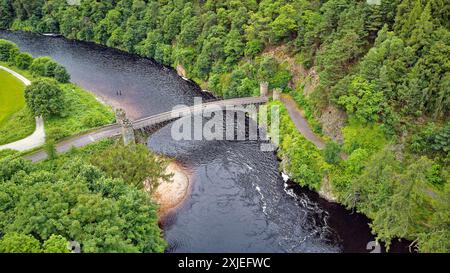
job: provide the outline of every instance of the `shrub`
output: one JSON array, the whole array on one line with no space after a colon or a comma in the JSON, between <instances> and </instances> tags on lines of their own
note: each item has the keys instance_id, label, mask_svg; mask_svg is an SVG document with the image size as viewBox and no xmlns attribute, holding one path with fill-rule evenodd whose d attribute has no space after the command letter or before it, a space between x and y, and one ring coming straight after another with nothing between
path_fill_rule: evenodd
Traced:
<instances>
[{"instance_id":1,"label":"shrub","mask_svg":"<svg viewBox=\"0 0 450 273\"><path fill-rule=\"evenodd\" d=\"M70 78L70 76L65 67L58 65L54 70L54 76L56 80L62 83L66 83L69 82Z\"/></svg>"},{"instance_id":2,"label":"shrub","mask_svg":"<svg viewBox=\"0 0 450 273\"><path fill-rule=\"evenodd\" d=\"M330 164L336 164L341 160L340 155L341 148L340 148L339 144L336 143L332 141L327 143L325 148L323 152L324 152L324 157L326 162Z\"/></svg>"},{"instance_id":3,"label":"shrub","mask_svg":"<svg viewBox=\"0 0 450 273\"><path fill-rule=\"evenodd\" d=\"M31 54L27 53L19 53L19 54L15 56L15 64L18 68L23 69L28 69L32 63L33 62L33 58Z\"/></svg>"},{"instance_id":4,"label":"shrub","mask_svg":"<svg viewBox=\"0 0 450 273\"><path fill-rule=\"evenodd\" d=\"M54 67L56 66L52 65L53 60L51 58L47 57L37 57L32 63L30 69L33 75L51 77L53 77Z\"/></svg>"},{"instance_id":5,"label":"shrub","mask_svg":"<svg viewBox=\"0 0 450 273\"><path fill-rule=\"evenodd\" d=\"M11 42L6 40L0 39L0 61L8 61L10 58L10 53L13 48L17 48L17 45Z\"/></svg>"},{"instance_id":6,"label":"shrub","mask_svg":"<svg viewBox=\"0 0 450 273\"><path fill-rule=\"evenodd\" d=\"M33 74L33 75L40 76L49 77L53 77L60 82L65 83L66 83L70 80L70 76L65 68L51 59L50 57L37 57L32 63L30 69Z\"/></svg>"},{"instance_id":7,"label":"shrub","mask_svg":"<svg viewBox=\"0 0 450 273\"><path fill-rule=\"evenodd\" d=\"M16 55L17 57L20 53L20 52L19 48L15 47L14 47L10 49L9 53L8 62L12 64L16 64L15 63Z\"/></svg>"},{"instance_id":8,"label":"shrub","mask_svg":"<svg viewBox=\"0 0 450 273\"><path fill-rule=\"evenodd\" d=\"M93 113L89 113L88 115L83 117L81 121L84 126L87 127L97 127L102 125L109 122L108 121L104 116L103 116Z\"/></svg>"},{"instance_id":9,"label":"shrub","mask_svg":"<svg viewBox=\"0 0 450 273\"><path fill-rule=\"evenodd\" d=\"M52 160L56 158L57 157L57 153L55 141L53 139L49 139L46 143L45 146L45 150L47 154L49 159Z\"/></svg>"},{"instance_id":10,"label":"shrub","mask_svg":"<svg viewBox=\"0 0 450 273\"><path fill-rule=\"evenodd\" d=\"M71 133L66 130L59 127L55 127L50 129L47 131L47 137L50 139L58 140L68 136L71 135L69 134Z\"/></svg>"}]
</instances>

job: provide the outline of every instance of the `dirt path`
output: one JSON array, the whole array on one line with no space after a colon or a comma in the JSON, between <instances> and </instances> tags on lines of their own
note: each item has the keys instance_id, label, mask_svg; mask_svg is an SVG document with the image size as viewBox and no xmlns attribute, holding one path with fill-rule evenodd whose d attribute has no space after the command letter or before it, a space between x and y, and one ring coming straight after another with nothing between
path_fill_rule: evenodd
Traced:
<instances>
[{"instance_id":1,"label":"dirt path","mask_svg":"<svg viewBox=\"0 0 450 273\"><path fill-rule=\"evenodd\" d=\"M307 121L303 116L300 109L298 108L297 103L293 100L291 96L283 94L280 99L285 106L289 114L297 129L303 136L314 144L315 144L317 148L322 150L325 146L325 142L314 133L310 127Z\"/></svg>"},{"instance_id":2,"label":"dirt path","mask_svg":"<svg viewBox=\"0 0 450 273\"><path fill-rule=\"evenodd\" d=\"M44 122L42 117L36 117L36 127L34 132L29 136L23 139L10 143L4 145L0 145L0 150L9 149L20 151L24 151L33 149L42 146L45 142L45 135ZM31 82L23 76L16 72L10 69L0 65L0 69L1 69L9 73L17 78L25 84L25 86L30 86Z\"/></svg>"}]
</instances>

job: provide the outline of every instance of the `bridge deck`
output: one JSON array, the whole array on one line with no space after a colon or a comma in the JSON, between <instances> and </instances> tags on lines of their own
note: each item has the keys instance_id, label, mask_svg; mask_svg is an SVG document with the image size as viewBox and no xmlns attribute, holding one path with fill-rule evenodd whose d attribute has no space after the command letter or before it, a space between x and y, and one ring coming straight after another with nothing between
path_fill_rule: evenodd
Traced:
<instances>
[{"instance_id":1,"label":"bridge deck","mask_svg":"<svg viewBox=\"0 0 450 273\"><path fill-rule=\"evenodd\" d=\"M145 127L172 120L176 118L198 113L206 109L216 110L217 106L218 107L225 110L225 107L230 106L240 106L256 104L262 104L268 101L268 97L248 97L244 98L239 98L223 100L200 104L199 105L189 106L178 108L173 110L148 117L133 121L133 128L138 129Z\"/></svg>"}]
</instances>

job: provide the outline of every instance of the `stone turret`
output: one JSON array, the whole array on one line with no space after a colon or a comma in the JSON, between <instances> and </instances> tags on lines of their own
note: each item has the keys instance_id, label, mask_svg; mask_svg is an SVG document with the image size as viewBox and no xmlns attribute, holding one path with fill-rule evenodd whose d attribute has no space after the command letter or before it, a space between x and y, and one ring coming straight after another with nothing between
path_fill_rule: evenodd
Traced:
<instances>
[{"instance_id":1,"label":"stone turret","mask_svg":"<svg viewBox=\"0 0 450 273\"><path fill-rule=\"evenodd\" d=\"M277 88L276 88L274 89L273 90L273 98L274 102L276 100L280 100L281 93L281 89Z\"/></svg>"},{"instance_id":2,"label":"stone turret","mask_svg":"<svg viewBox=\"0 0 450 273\"><path fill-rule=\"evenodd\" d=\"M267 97L268 95L268 86L269 86L268 82L260 82L260 96L263 97Z\"/></svg>"},{"instance_id":3,"label":"stone turret","mask_svg":"<svg viewBox=\"0 0 450 273\"><path fill-rule=\"evenodd\" d=\"M122 134L124 145L127 145L131 143L136 143L135 140L134 130L131 122L126 116L126 114L124 110L120 108L116 110L116 117L117 123L121 125L122 129Z\"/></svg>"}]
</instances>

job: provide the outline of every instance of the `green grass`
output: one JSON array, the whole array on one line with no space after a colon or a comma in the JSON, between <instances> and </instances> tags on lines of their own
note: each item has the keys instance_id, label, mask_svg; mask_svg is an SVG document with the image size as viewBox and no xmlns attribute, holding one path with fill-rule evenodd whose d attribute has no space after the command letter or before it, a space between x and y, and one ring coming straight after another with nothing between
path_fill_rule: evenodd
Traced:
<instances>
[{"instance_id":1,"label":"green grass","mask_svg":"<svg viewBox=\"0 0 450 273\"><path fill-rule=\"evenodd\" d=\"M18 111L24 107L25 103L24 95L24 91L25 85L18 79L9 73L3 70L0 70L0 125L6 120L14 113Z\"/></svg>"},{"instance_id":2,"label":"green grass","mask_svg":"<svg viewBox=\"0 0 450 273\"><path fill-rule=\"evenodd\" d=\"M115 118L114 114L110 107L104 105L95 98L92 94L81 88L73 84L61 84L61 87L64 93L65 103L63 117L50 117L45 119L45 127L48 138L51 138L56 140L83 132L93 128L112 123Z\"/></svg>"},{"instance_id":3,"label":"green grass","mask_svg":"<svg viewBox=\"0 0 450 273\"><path fill-rule=\"evenodd\" d=\"M35 128L35 120L32 114L27 107L23 107L22 109L13 114L4 122L0 126L0 145L10 143L24 138L30 135L34 132Z\"/></svg>"},{"instance_id":4,"label":"green grass","mask_svg":"<svg viewBox=\"0 0 450 273\"><path fill-rule=\"evenodd\" d=\"M24 92L25 85L15 77L4 70L0 70L0 141L0 145L12 142L23 138L33 133L35 129L35 121L32 114L29 111L25 105Z\"/></svg>"},{"instance_id":5,"label":"green grass","mask_svg":"<svg viewBox=\"0 0 450 273\"><path fill-rule=\"evenodd\" d=\"M57 169L61 167L68 161L72 161L78 159L80 159L84 161L89 162L93 155L97 154L111 147L116 141L112 139L105 139L103 140L99 140L98 142L92 143L80 148L73 148L67 152L62 154L59 154L56 158L52 159L47 159L38 163L37 162L38 166L42 167L46 169Z\"/></svg>"}]
</instances>

